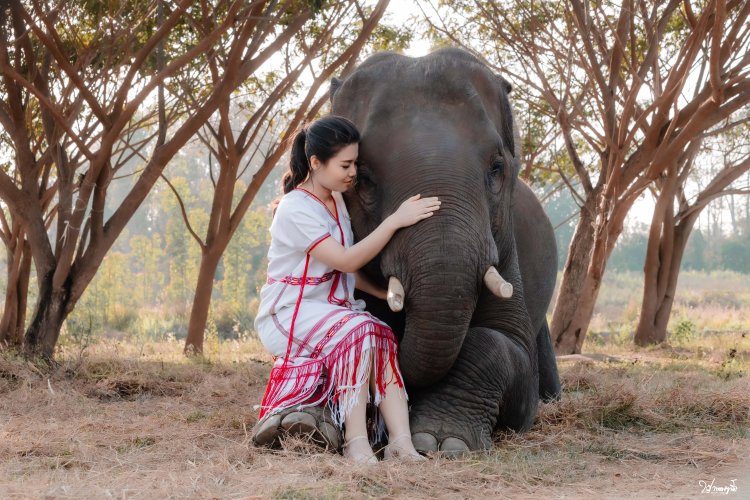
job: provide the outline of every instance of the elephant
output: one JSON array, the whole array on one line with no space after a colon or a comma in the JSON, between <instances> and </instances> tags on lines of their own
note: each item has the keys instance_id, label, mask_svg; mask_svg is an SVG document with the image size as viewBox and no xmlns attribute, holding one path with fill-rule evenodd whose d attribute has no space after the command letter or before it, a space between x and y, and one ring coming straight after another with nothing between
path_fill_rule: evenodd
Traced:
<instances>
[{"instance_id":1,"label":"elephant","mask_svg":"<svg viewBox=\"0 0 750 500\"><path fill-rule=\"evenodd\" d=\"M490 449L495 429L528 430L536 417L539 401L560 398L560 382L545 315L556 283L557 252L553 228L534 192L518 177L520 140L509 99L511 85L476 57L463 49L443 48L422 57L410 57L391 52L376 53L365 60L345 79L332 78L330 92L332 113L351 119L361 132L356 184L344 193L356 241L366 237L410 195L437 196L443 205L432 217L397 232L380 254L362 269L369 279L390 291L388 302L362 293L368 311L391 325L399 341L399 363L409 396L411 432L415 448L424 453L440 451L452 457L473 450ZM306 427L300 422L309 419L309 426L324 426L320 412L312 419L296 411L284 428Z\"/></svg>"}]
</instances>

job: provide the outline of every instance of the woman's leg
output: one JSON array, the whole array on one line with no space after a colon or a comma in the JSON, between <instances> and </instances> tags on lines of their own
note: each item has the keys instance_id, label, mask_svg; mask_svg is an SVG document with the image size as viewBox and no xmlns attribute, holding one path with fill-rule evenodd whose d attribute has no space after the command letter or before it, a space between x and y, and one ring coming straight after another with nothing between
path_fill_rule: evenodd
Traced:
<instances>
[{"instance_id":1,"label":"woman's leg","mask_svg":"<svg viewBox=\"0 0 750 500\"><path fill-rule=\"evenodd\" d=\"M415 449L411 440L411 435L409 423L408 405L404 389L396 383L390 363L385 363L383 377L388 381L384 396L380 403L378 408L385 422L388 433L389 441L386 456L406 456L416 458L422 458ZM371 388L374 394L375 389L374 385L376 378L373 365L370 376Z\"/></svg>"},{"instance_id":2,"label":"woman's leg","mask_svg":"<svg viewBox=\"0 0 750 500\"><path fill-rule=\"evenodd\" d=\"M365 463L376 463L377 459L370 447L366 425L366 410L369 397L370 384L368 382L371 378L372 354L372 350L368 349L363 354L361 362L367 363L367 367L363 367L366 377L359 389L357 400L344 420L345 432L344 456L356 462Z\"/></svg>"}]
</instances>

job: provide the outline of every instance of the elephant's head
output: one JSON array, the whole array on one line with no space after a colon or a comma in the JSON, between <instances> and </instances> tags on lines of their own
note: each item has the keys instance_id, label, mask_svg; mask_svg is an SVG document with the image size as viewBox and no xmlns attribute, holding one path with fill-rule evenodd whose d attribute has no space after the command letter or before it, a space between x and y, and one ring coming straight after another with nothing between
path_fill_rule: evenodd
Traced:
<instances>
[{"instance_id":1,"label":"elephant's head","mask_svg":"<svg viewBox=\"0 0 750 500\"><path fill-rule=\"evenodd\" d=\"M362 132L357 183L345 195L357 239L363 238L410 195L438 196L443 203L435 216L397 233L368 271L385 286L391 277L397 278L404 288L406 319L403 339L400 346L403 374L410 385L420 387L434 382L450 369L460 350L485 282L485 274L493 266L503 274L517 274L511 214L511 196L519 165L515 153L514 123L508 99L509 84L470 54L456 49L445 49L421 58L411 58L385 52L368 58L347 80L331 82L332 113L349 117Z\"/></svg>"}]
</instances>

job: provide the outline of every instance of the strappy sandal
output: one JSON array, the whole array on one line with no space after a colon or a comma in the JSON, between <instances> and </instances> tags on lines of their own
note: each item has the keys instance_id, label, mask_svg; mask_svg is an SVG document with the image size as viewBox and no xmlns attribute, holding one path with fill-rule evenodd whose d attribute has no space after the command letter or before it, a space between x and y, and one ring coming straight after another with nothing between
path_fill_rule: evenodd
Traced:
<instances>
[{"instance_id":1,"label":"strappy sandal","mask_svg":"<svg viewBox=\"0 0 750 500\"><path fill-rule=\"evenodd\" d=\"M410 452L402 447L394 444L399 440L408 439L409 444L411 444L411 434L402 434L388 440L389 442L384 449L384 460L398 459L417 462L425 461L428 459L415 451L416 455Z\"/></svg>"},{"instance_id":2,"label":"strappy sandal","mask_svg":"<svg viewBox=\"0 0 750 500\"><path fill-rule=\"evenodd\" d=\"M345 442L342 447L343 456L348 459L356 463L363 464L377 464L378 460L376 456L372 452L368 455L351 455L348 450L350 444L356 441L362 440L366 440L369 447L369 440L367 436L361 435L353 438Z\"/></svg>"}]
</instances>

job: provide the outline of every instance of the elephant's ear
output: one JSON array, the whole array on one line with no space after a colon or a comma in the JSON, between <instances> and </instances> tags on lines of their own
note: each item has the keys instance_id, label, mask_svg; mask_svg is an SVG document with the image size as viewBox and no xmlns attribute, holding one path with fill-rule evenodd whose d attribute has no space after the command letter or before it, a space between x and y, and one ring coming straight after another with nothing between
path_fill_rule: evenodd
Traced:
<instances>
[{"instance_id":1,"label":"elephant's ear","mask_svg":"<svg viewBox=\"0 0 750 500\"><path fill-rule=\"evenodd\" d=\"M520 132L518 128L518 123L516 119L516 114L507 96L512 92L512 84L499 74L495 74L499 81L502 95L501 104L501 108L504 115L509 117L511 119L506 119L504 124L506 133L508 133L507 138L512 140L512 153L516 159L520 159L521 147Z\"/></svg>"},{"instance_id":2,"label":"elephant's ear","mask_svg":"<svg viewBox=\"0 0 750 500\"><path fill-rule=\"evenodd\" d=\"M330 83L329 96L330 101L332 101L335 94L340 87L343 83L343 80L341 80L333 76Z\"/></svg>"},{"instance_id":3,"label":"elephant's ear","mask_svg":"<svg viewBox=\"0 0 750 500\"><path fill-rule=\"evenodd\" d=\"M500 75L497 75L506 94L510 94L512 90L512 85L505 78Z\"/></svg>"},{"instance_id":4,"label":"elephant's ear","mask_svg":"<svg viewBox=\"0 0 750 500\"><path fill-rule=\"evenodd\" d=\"M516 118L517 114L513 106L511 104L512 120L513 131L514 149L514 157L520 161L521 155L521 142L520 131L518 126L518 122Z\"/></svg>"},{"instance_id":5,"label":"elephant's ear","mask_svg":"<svg viewBox=\"0 0 750 500\"><path fill-rule=\"evenodd\" d=\"M521 144L520 131L518 126L517 115L516 111L513 105L509 102L510 106L509 106L512 118L513 138L514 151L513 152L515 158L520 160L521 152ZM509 82L501 76L500 77L501 83L505 89L506 95L510 94L512 90L512 86L510 82Z\"/></svg>"}]
</instances>

